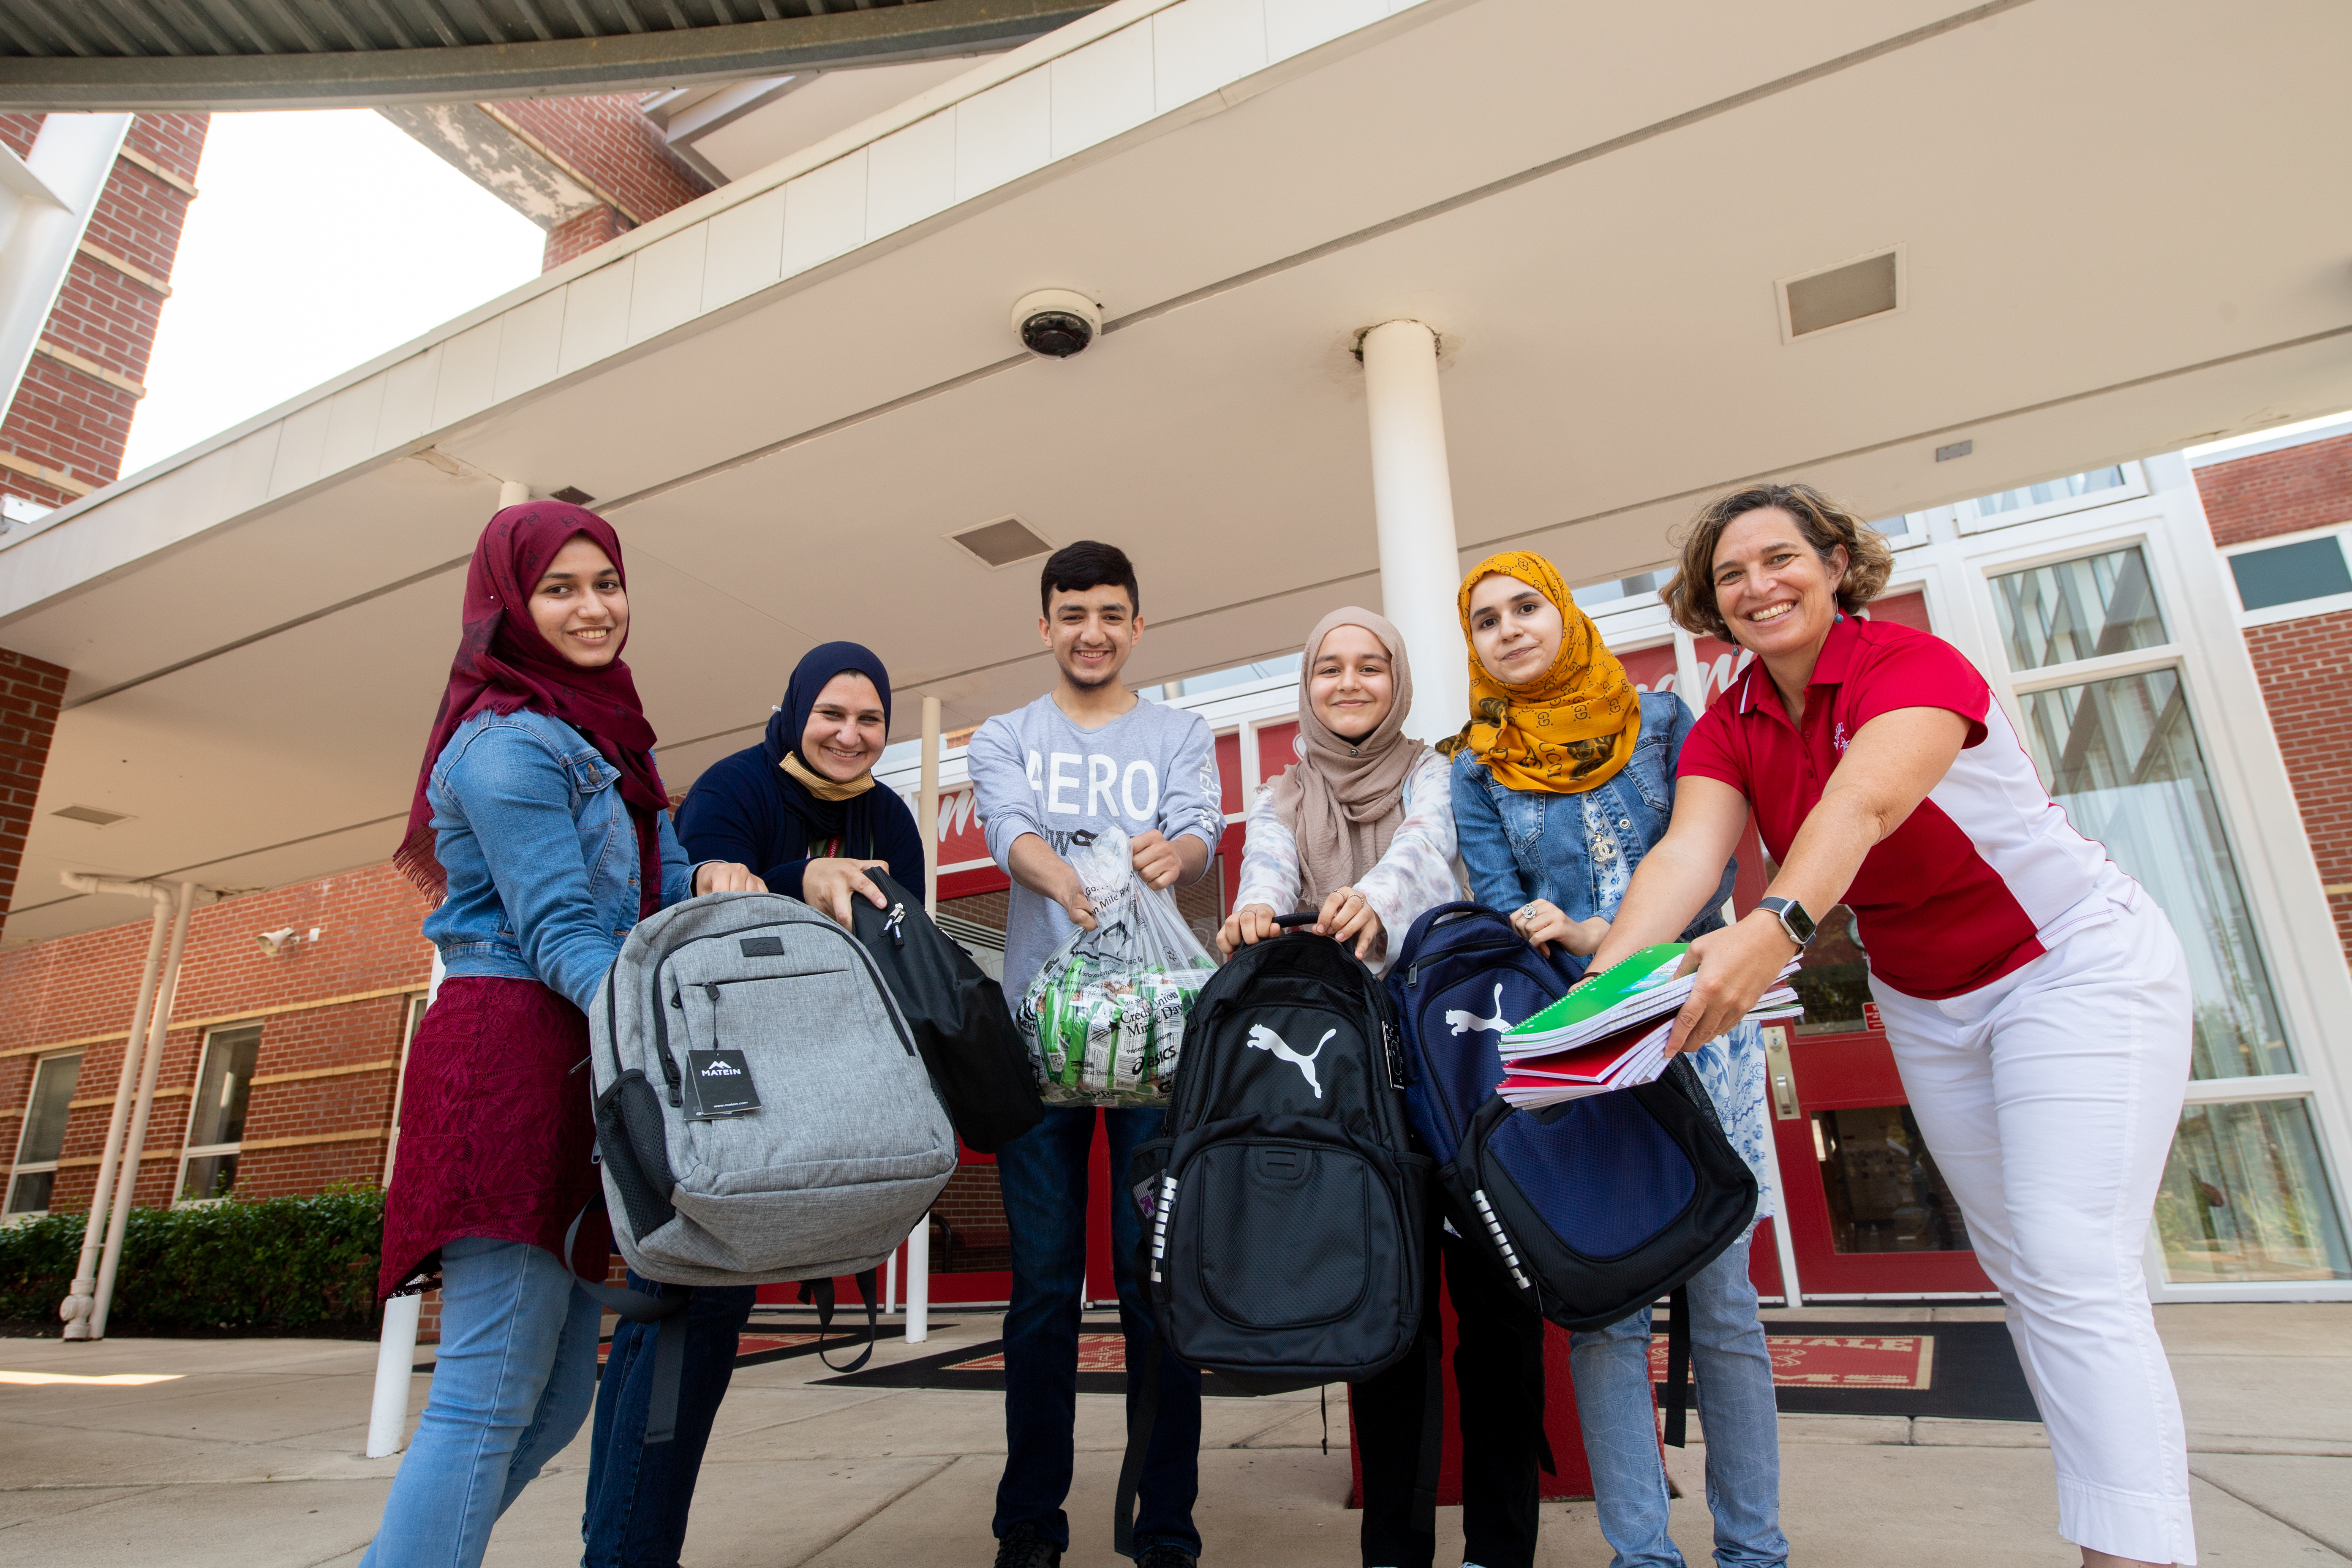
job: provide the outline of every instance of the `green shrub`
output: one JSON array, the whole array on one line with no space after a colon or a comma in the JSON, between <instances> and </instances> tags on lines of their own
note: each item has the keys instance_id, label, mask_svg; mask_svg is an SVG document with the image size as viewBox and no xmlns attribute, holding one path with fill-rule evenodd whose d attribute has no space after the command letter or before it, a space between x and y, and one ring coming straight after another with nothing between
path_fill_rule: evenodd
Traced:
<instances>
[{"instance_id":1,"label":"green shrub","mask_svg":"<svg viewBox=\"0 0 2352 1568\"><path fill-rule=\"evenodd\" d=\"M129 1216L108 1323L109 1335L205 1332L368 1334L376 1320L374 1294L383 1226L383 1193L375 1188L336 1187L316 1195L243 1200L171 1209L133 1208ZM82 1240L84 1215L58 1214L0 1230L0 1318L57 1321L58 1309L68 1291Z\"/></svg>"}]
</instances>

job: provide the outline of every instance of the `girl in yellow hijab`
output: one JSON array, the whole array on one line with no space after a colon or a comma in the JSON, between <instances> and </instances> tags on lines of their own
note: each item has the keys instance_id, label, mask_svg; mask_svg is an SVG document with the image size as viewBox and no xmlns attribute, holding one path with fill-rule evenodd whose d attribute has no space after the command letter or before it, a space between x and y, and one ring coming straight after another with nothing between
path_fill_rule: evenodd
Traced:
<instances>
[{"instance_id":1,"label":"girl in yellow hijab","mask_svg":"<svg viewBox=\"0 0 2352 1568\"><path fill-rule=\"evenodd\" d=\"M1466 577L1456 598L1468 652L1472 716L1460 733L1439 746L1450 755L1466 748L1500 782L1513 788L1579 795L1610 780L1629 762L1643 725L1639 696L1589 616L1578 608L1555 566L1541 555L1517 551L1490 556ZM1472 598L1481 584L1499 576L1520 591L1483 594L1475 617Z\"/></svg>"},{"instance_id":2,"label":"girl in yellow hijab","mask_svg":"<svg viewBox=\"0 0 2352 1568\"><path fill-rule=\"evenodd\" d=\"M1460 851L1476 900L1509 914L1515 930L1538 946L1588 958L1605 937L1639 860L1664 837L1673 810L1675 763L1696 718L1672 692L1637 692L1552 563L1533 552L1506 552L1483 561L1464 581L1457 599L1470 661L1472 719L1444 748L1453 755L1451 795ZM1720 1556L1759 1564L1785 1564L1789 1546L1778 1525L1778 1457L1770 1363L1747 1271L1752 1231L1689 1282L1699 1383L1708 1393L1709 1494ZM1570 1334L1571 1367L1602 1531L1622 1562L1679 1562L1667 1533L1667 1489L1655 1440L1645 1310L1606 1329ZM1766 1147L1764 1045L1757 1024L1746 1022L1688 1053L1727 1134L1759 1180L1759 1217L1778 1209ZM1719 927L1735 871L1727 865L1717 895L1683 940ZM1511 1478L1532 1497L1532 1460ZM1480 1563L1528 1560L1496 1552Z\"/></svg>"}]
</instances>

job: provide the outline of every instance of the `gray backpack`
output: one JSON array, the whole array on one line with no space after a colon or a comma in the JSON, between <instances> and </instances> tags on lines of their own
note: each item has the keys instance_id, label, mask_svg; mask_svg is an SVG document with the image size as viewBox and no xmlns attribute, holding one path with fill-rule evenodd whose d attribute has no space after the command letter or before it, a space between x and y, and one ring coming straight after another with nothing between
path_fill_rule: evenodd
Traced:
<instances>
[{"instance_id":1,"label":"gray backpack","mask_svg":"<svg viewBox=\"0 0 2352 1568\"><path fill-rule=\"evenodd\" d=\"M738 1285L857 1275L882 1263L923 1217L957 1164L957 1137L900 1013L867 952L852 934L800 901L772 894L730 893L696 898L642 921L626 939L591 1014L596 1141L616 1245L639 1276L675 1285Z\"/></svg>"}]
</instances>

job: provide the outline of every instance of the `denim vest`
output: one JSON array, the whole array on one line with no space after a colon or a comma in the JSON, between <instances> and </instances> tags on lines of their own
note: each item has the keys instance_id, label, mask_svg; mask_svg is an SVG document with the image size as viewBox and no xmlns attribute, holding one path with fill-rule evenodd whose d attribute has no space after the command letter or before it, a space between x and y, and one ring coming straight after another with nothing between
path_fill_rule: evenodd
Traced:
<instances>
[{"instance_id":1,"label":"denim vest","mask_svg":"<svg viewBox=\"0 0 2352 1568\"><path fill-rule=\"evenodd\" d=\"M1460 851L1476 901L1508 913L1536 898L1550 901L1572 920L1615 917L1617 900L1601 896L1601 884L1630 876L1643 857L1664 836L1672 813L1675 769L1682 746L1696 720L1672 693L1642 693L1642 723L1633 756L1609 781L1580 795L1517 790L1496 782L1485 765L1465 750L1454 756L1452 793ZM1685 942L1722 926L1721 903L1731 894L1737 860L1727 865L1717 893L1681 935ZM1588 826L1588 800L1602 819L1601 834Z\"/></svg>"},{"instance_id":2,"label":"denim vest","mask_svg":"<svg viewBox=\"0 0 2352 1568\"><path fill-rule=\"evenodd\" d=\"M451 976L536 979L586 1010L640 909L641 860L634 826L618 787L619 773L578 731L549 716L526 710L506 715L484 712L459 726L434 764L427 789L440 863L447 875L447 899L423 923ZM690 896L691 870L666 810L658 817L664 907Z\"/></svg>"}]
</instances>

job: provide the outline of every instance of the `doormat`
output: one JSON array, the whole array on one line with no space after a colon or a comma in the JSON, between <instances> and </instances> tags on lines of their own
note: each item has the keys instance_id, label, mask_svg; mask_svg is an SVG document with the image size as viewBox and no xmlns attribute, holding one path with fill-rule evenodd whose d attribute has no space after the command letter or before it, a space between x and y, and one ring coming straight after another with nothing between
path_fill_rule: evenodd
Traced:
<instances>
[{"instance_id":1,"label":"doormat","mask_svg":"<svg viewBox=\"0 0 2352 1568\"><path fill-rule=\"evenodd\" d=\"M837 1353L864 1348L862 1320L853 1331L845 1331L839 1323L828 1333L777 1327L748 1328L739 1335L736 1366L741 1368L814 1353L821 1348ZM611 1339L608 1334L600 1340L598 1350L599 1373L610 1352ZM413 1366L413 1373L428 1373L434 1370L435 1361L421 1360ZM898 1331L887 1324L881 1328L878 1342L891 1339ZM951 1329L958 1325L944 1321L932 1323L933 1329Z\"/></svg>"},{"instance_id":2,"label":"doormat","mask_svg":"<svg viewBox=\"0 0 2352 1568\"><path fill-rule=\"evenodd\" d=\"M1000 1339L855 1373L814 1380L818 1384L1002 1394L1005 1387L1003 1341ZM1124 1337L1115 1322L1082 1323L1078 1347L1077 1393L1123 1394L1127 1385ZM1203 1396L1249 1397L1210 1373L1202 1374Z\"/></svg>"},{"instance_id":3,"label":"doormat","mask_svg":"<svg viewBox=\"0 0 2352 1568\"><path fill-rule=\"evenodd\" d=\"M1765 1325L1772 1358L1777 1406L1782 1413L1897 1415L2032 1422L2042 1420L2005 1326L2000 1323L1774 1323ZM1667 1373L1667 1346L1662 1319L1649 1345L1653 1381L1663 1384Z\"/></svg>"},{"instance_id":4,"label":"doormat","mask_svg":"<svg viewBox=\"0 0 2352 1568\"><path fill-rule=\"evenodd\" d=\"M2033 1422L2041 1419L2005 1327L1999 1323L1852 1323L1768 1324L1768 1342L1773 1353L1777 1407L1783 1413L1917 1416ZM815 1382L855 1386L1001 1393L1005 1386L1002 1340ZM1077 1388L1080 1393L1121 1394L1126 1388L1124 1341L1114 1323L1087 1323L1079 1335ZM1663 1313L1650 1346L1654 1378L1663 1383L1667 1366ZM1246 1397L1209 1373L1203 1377L1203 1395Z\"/></svg>"}]
</instances>

